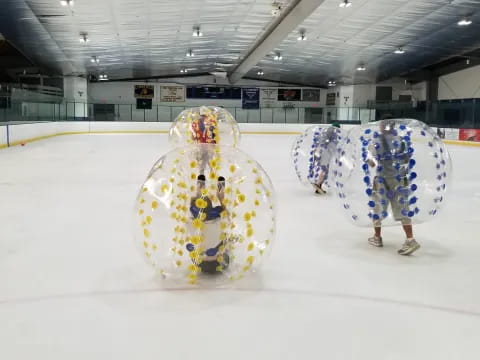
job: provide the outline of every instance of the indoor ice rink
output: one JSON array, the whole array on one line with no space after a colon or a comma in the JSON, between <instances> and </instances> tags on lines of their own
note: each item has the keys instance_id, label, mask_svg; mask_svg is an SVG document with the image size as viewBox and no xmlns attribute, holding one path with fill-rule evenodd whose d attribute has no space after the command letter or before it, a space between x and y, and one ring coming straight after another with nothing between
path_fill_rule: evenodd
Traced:
<instances>
[{"instance_id":1,"label":"indoor ice rink","mask_svg":"<svg viewBox=\"0 0 480 360\"><path fill-rule=\"evenodd\" d=\"M480 334L480 234L480 167L480 2L475 0L303 0L265 1L261 0L107 1L4 0L0 9L0 324L0 359L8 359L266 359L477 359ZM418 174L420 214L430 181L427 166L438 154L426 146L439 146L451 159L443 204L422 224L413 223L414 238L422 245L407 257L397 253L406 240L400 222L382 229L383 247L372 246L373 226L355 226L342 199L343 180L334 171L340 158L361 161L362 156L338 155L359 128L365 136L371 132L381 139L385 123L400 129L415 119L425 124L415 136L408 133L401 140L413 149L416 163L407 162ZM235 171L255 166L238 181L236 199L252 190L262 202L257 209L233 221L252 242L235 239L226 267L216 257L217 271L232 274L240 257L246 261L238 278L208 273L183 250L156 258L171 267L159 269L142 246L159 254L170 230L157 224L173 224L170 197L184 181L194 194L202 182L196 173L210 174L219 203L229 207L219 194L235 182ZM326 194L316 195L314 184L300 184L292 158L299 136L314 125L321 131L339 127L342 135L330 160ZM272 209L275 230L267 242L269 254L258 264L248 256L253 248L263 256L263 212ZM184 178L180 165L171 170L160 159L177 145L181 155L173 163L192 167ZM168 195L151 203L152 217L143 217L143 199L159 189ZM214 130L204 140L190 136L200 118ZM211 165L216 155L199 150L210 139L224 165ZM219 116L209 122L215 111L231 113L230 122ZM238 147L249 161L242 161L234 147ZM157 178L163 170L173 180ZM175 184L167 193L162 182ZM375 152L365 144L360 152ZM136 232L141 225L141 242Z\"/></svg>"}]
</instances>

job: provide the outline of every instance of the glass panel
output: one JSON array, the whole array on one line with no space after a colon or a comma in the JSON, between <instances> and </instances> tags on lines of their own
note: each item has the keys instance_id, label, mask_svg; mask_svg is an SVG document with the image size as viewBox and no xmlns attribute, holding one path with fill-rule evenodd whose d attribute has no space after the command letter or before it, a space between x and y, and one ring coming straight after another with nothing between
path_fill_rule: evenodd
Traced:
<instances>
[{"instance_id":1,"label":"glass panel","mask_svg":"<svg viewBox=\"0 0 480 360\"><path fill-rule=\"evenodd\" d=\"M262 108L260 109L261 115L261 122L264 123L272 123L273 121L273 109L271 108Z\"/></svg>"},{"instance_id":2,"label":"glass panel","mask_svg":"<svg viewBox=\"0 0 480 360\"><path fill-rule=\"evenodd\" d=\"M286 113L284 109L282 108L273 108L273 122L276 123L285 123L286 121Z\"/></svg>"}]
</instances>

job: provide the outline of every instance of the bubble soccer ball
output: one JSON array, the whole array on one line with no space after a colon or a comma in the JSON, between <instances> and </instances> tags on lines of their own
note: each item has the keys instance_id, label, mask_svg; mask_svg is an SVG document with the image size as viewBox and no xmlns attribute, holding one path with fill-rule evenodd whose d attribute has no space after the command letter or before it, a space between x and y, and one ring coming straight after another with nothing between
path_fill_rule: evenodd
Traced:
<instances>
[{"instance_id":1,"label":"bubble soccer ball","mask_svg":"<svg viewBox=\"0 0 480 360\"><path fill-rule=\"evenodd\" d=\"M316 125L306 129L304 133L297 138L292 149L292 157L295 171L298 178L302 184L307 185L317 184L323 181L328 185L328 175L330 163L336 153L338 145L344 137L344 133L341 129L332 126L327 127Z\"/></svg>"},{"instance_id":2,"label":"bubble soccer ball","mask_svg":"<svg viewBox=\"0 0 480 360\"><path fill-rule=\"evenodd\" d=\"M422 122L409 119L394 119L366 124L353 128L339 146L330 171L334 178L333 183L337 196L351 221L357 226L373 226L402 224L404 225L427 222L438 214L445 202L451 174L451 162L449 154L445 146L432 129Z\"/></svg>"},{"instance_id":3,"label":"bubble soccer ball","mask_svg":"<svg viewBox=\"0 0 480 360\"><path fill-rule=\"evenodd\" d=\"M169 141L172 146L179 147L195 144L212 144L234 146L238 146L240 139L240 131L237 123L232 115L226 110L220 107L206 106L187 109L180 113L173 122L169 132Z\"/></svg>"},{"instance_id":4,"label":"bubble soccer ball","mask_svg":"<svg viewBox=\"0 0 480 360\"><path fill-rule=\"evenodd\" d=\"M259 164L241 151L232 147L212 145L198 145L175 149L159 159L150 172L138 195L135 205L135 239L147 261L154 266L160 275L177 283L199 284L205 282L220 284L242 278L245 274L256 270L269 252L275 236L274 191L269 177Z\"/></svg>"}]
</instances>

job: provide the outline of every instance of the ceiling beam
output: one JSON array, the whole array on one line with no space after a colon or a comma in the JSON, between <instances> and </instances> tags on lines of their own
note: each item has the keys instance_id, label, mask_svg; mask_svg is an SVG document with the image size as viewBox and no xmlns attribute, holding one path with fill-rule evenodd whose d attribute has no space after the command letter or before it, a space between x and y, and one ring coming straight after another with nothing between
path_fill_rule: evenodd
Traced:
<instances>
[{"instance_id":1,"label":"ceiling beam","mask_svg":"<svg viewBox=\"0 0 480 360\"><path fill-rule=\"evenodd\" d=\"M248 53L232 72L229 76L229 81L233 84L237 82L252 68L282 41L297 27L321 5L326 0L296 0L292 6L286 9L275 23L264 34L254 45Z\"/></svg>"}]
</instances>

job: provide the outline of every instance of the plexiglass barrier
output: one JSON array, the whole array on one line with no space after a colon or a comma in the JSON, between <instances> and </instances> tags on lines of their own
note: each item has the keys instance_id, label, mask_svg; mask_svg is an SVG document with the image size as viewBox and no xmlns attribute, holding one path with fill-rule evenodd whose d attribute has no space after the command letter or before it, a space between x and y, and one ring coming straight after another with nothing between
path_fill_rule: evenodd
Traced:
<instances>
[{"instance_id":1,"label":"plexiglass barrier","mask_svg":"<svg viewBox=\"0 0 480 360\"><path fill-rule=\"evenodd\" d=\"M293 106L277 107L266 107L258 109L243 109L239 107L224 107L241 123L330 123L334 121L352 124L364 123L381 119L388 115L397 118L414 118L435 126L465 128L480 128L480 99L465 99L445 101L406 103L395 102L371 105L367 107L297 107ZM196 105L152 105L152 109L137 109L136 104L83 103L79 102L51 103L25 102L15 102L5 97L0 97L0 123L6 123L53 121L126 121L149 122L171 122L183 110Z\"/></svg>"}]
</instances>

